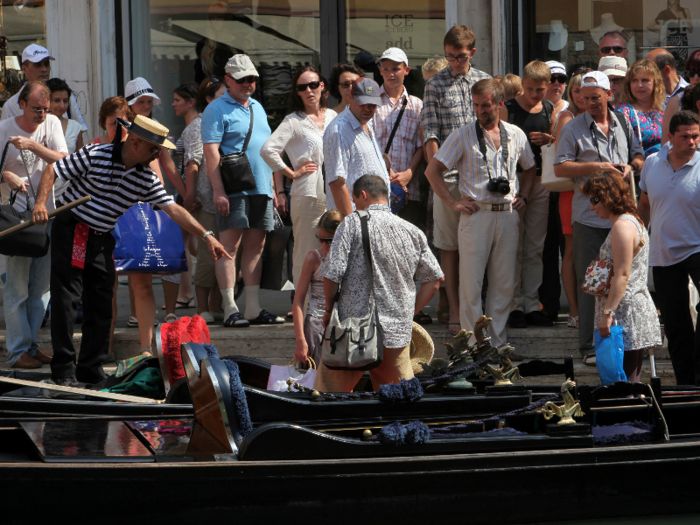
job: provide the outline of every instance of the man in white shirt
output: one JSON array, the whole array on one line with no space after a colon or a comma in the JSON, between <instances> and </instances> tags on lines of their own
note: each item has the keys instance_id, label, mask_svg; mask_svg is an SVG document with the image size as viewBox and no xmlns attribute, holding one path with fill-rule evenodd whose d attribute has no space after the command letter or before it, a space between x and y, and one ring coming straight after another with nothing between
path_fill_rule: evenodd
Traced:
<instances>
[{"instance_id":1,"label":"man in white shirt","mask_svg":"<svg viewBox=\"0 0 700 525\"><path fill-rule=\"evenodd\" d=\"M652 50L645 58L654 61L662 74L666 95L665 106L671 98L675 96L682 96L684 89L689 85L684 78L678 76L676 68L676 59L668 50L661 48Z\"/></svg>"},{"instance_id":2,"label":"man in white shirt","mask_svg":"<svg viewBox=\"0 0 700 525\"><path fill-rule=\"evenodd\" d=\"M66 156L68 152L60 122L57 117L48 114L50 101L50 91L42 82L29 81L19 97L20 115L0 122L0 148L10 141L0 189L3 204L8 204L11 192L18 191L14 206L16 210L22 212L29 209L27 203L33 206L43 171L51 164ZM39 349L36 340L49 300L50 266L50 254L37 258L14 256L6 256L7 279L4 289L4 312L7 329L6 344L8 351L7 363L14 368L27 369L40 367L52 359ZM47 211L55 208L53 192L51 192L46 203ZM46 229L50 233L50 223Z\"/></svg>"},{"instance_id":3,"label":"man in white shirt","mask_svg":"<svg viewBox=\"0 0 700 525\"><path fill-rule=\"evenodd\" d=\"M51 61L56 59L50 55L47 49L36 44L31 44L24 49L22 56L22 69L27 77L28 81L34 81L47 82L51 77ZM22 90L6 101L2 108L2 113L0 120L5 120L9 118L19 116L23 113L19 105L19 97ZM88 130L76 101L75 97L71 93L69 111L63 116L79 122L84 132Z\"/></svg>"}]
</instances>

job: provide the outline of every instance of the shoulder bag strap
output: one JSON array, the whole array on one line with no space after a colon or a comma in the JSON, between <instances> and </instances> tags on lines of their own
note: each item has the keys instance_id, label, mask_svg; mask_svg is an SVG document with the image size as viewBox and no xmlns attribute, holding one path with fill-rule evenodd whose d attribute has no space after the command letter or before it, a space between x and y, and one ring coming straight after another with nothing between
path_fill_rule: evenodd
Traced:
<instances>
[{"instance_id":1,"label":"shoulder bag strap","mask_svg":"<svg viewBox=\"0 0 700 525\"><path fill-rule=\"evenodd\" d=\"M363 247L366 269L370 283L370 291L372 298L374 295L374 281L371 250L368 228L369 214L366 212L361 213L357 212L360 218Z\"/></svg>"},{"instance_id":2,"label":"shoulder bag strap","mask_svg":"<svg viewBox=\"0 0 700 525\"><path fill-rule=\"evenodd\" d=\"M252 99L249 105L250 113L250 126L247 134L245 139L243 147L240 153L242 154L246 152L252 134L254 122L254 113ZM223 151L220 144L219 149L220 156L224 156Z\"/></svg>"},{"instance_id":3,"label":"shoulder bag strap","mask_svg":"<svg viewBox=\"0 0 700 525\"><path fill-rule=\"evenodd\" d=\"M398 128L405 110L408 100L408 93L403 102L402 107L396 121L394 125L387 143L387 145L384 151L385 154L388 154L392 144L396 132Z\"/></svg>"},{"instance_id":4,"label":"shoulder bag strap","mask_svg":"<svg viewBox=\"0 0 700 525\"><path fill-rule=\"evenodd\" d=\"M514 125L515 115L515 108L512 103L508 103L512 101L506 101L505 105L507 110L508 117L507 122ZM510 99L513 100L515 99Z\"/></svg>"},{"instance_id":5,"label":"shoulder bag strap","mask_svg":"<svg viewBox=\"0 0 700 525\"><path fill-rule=\"evenodd\" d=\"M29 185L31 190L34 197L34 201L36 204L37 197L31 178L27 164L26 154L26 150L20 150L20 156L23 162ZM30 200L27 195L27 211L32 211L33 207L30 204Z\"/></svg>"}]
</instances>

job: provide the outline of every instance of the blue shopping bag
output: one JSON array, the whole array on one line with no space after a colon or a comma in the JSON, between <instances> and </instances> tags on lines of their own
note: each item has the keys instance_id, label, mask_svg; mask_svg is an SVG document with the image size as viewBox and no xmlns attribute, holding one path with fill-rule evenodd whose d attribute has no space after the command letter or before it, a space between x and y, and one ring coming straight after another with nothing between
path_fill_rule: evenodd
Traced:
<instances>
[{"instance_id":1,"label":"blue shopping bag","mask_svg":"<svg viewBox=\"0 0 700 525\"><path fill-rule=\"evenodd\" d=\"M623 326L612 326L610 329L611 333L610 337L601 337L597 328L594 333L594 341L595 347L596 363L603 386L619 381L627 381L627 377L623 369L624 352L623 333Z\"/></svg>"},{"instance_id":2,"label":"blue shopping bag","mask_svg":"<svg viewBox=\"0 0 700 525\"><path fill-rule=\"evenodd\" d=\"M114 252L116 271L122 274L138 273L145 274L169 274L187 271L187 263L181 228L162 211L155 211L148 203L137 203L128 210L118 221L112 233L116 241Z\"/></svg>"},{"instance_id":3,"label":"blue shopping bag","mask_svg":"<svg viewBox=\"0 0 700 525\"><path fill-rule=\"evenodd\" d=\"M390 207L393 214L397 214L406 203L407 201L407 191L400 186L395 184L391 184L390 201Z\"/></svg>"}]
</instances>

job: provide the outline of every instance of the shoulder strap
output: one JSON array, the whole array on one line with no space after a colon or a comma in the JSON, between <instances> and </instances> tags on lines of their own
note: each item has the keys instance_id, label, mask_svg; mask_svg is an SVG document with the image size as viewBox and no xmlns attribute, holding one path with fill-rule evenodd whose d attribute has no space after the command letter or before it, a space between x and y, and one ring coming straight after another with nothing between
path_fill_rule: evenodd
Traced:
<instances>
[{"instance_id":1,"label":"shoulder strap","mask_svg":"<svg viewBox=\"0 0 700 525\"><path fill-rule=\"evenodd\" d=\"M548 128L551 127L552 121L552 115L554 106L551 101L546 100L542 100L544 110L547 118L548 124Z\"/></svg>"},{"instance_id":2,"label":"shoulder strap","mask_svg":"<svg viewBox=\"0 0 700 525\"><path fill-rule=\"evenodd\" d=\"M616 111L611 112L616 116L618 121L621 126L628 144L628 161L630 160L631 152L631 145L629 129L627 122L626 116L622 112Z\"/></svg>"},{"instance_id":3,"label":"shoulder strap","mask_svg":"<svg viewBox=\"0 0 700 525\"><path fill-rule=\"evenodd\" d=\"M249 107L250 111L250 126L247 134L245 139L243 147L240 153L242 154L246 152L252 134L254 123L254 112L252 99L250 99ZM220 156L224 156L223 150L219 144L219 150Z\"/></svg>"},{"instance_id":4,"label":"shoulder strap","mask_svg":"<svg viewBox=\"0 0 700 525\"><path fill-rule=\"evenodd\" d=\"M515 114L515 109L513 105L514 99L505 102L505 104L507 111L508 115L508 119L507 120L509 124L514 124ZM514 103L517 104L517 102Z\"/></svg>"},{"instance_id":5,"label":"shoulder strap","mask_svg":"<svg viewBox=\"0 0 700 525\"><path fill-rule=\"evenodd\" d=\"M360 218L363 247L366 270L370 281L370 290L372 297L374 294L374 281L371 250L368 228L369 214L365 211L356 211L356 212Z\"/></svg>"},{"instance_id":6,"label":"shoulder strap","mask_svg":"<svg viewBox=\"0 0 700 525\"><path fill-rule=\"evenodd\" d=\"M408 95L404 98L402 106L400 112L394 125L388 140L387 145L384 151L385 154L388 154L390 149L393 142L394 137L399 125L405 110L408 100Z\"/></svg>"}]
</instances>

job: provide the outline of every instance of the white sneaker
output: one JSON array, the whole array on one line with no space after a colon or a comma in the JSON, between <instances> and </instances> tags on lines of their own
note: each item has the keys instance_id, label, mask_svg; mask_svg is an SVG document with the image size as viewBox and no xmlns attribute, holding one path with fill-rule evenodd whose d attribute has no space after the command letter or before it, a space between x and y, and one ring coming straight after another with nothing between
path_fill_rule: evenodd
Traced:
<instances>
[{"instance_id":1,"label":"white sneaker","mask_svg":"<svg viewBox=\"0 0 700 525\"><path fill-rule=\"evenodd\" d=\"M207 325L208 324L212 324L216 322L216 320L214 316L209 312L204 312L200 314L197 314L204 319Z\"/></svg>"},{"instance_id":2,"label":"white sneaker","mask_svg":"<svg viewBox=\"0 0 700 525\"><path fill-rule=\"evenodd\" d=\"M223 321L224 319L224 313L222 312L209 312L213 317L215 321Z\"/></svg>"}]
</instances>

